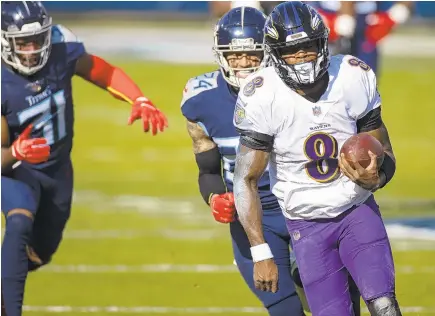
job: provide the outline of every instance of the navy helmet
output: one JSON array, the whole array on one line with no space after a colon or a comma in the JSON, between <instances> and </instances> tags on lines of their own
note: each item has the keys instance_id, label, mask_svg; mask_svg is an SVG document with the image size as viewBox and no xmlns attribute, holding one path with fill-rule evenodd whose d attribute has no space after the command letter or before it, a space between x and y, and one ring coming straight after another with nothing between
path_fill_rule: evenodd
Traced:
<instances>
[{"instance_id":1,"label":"navy helmet","mask_svg":"<svg viewBox=\"0 0 435 316\"><path fill-rule=\"evenodd\" d=\"M220 67L223 76L229 84L239 88L243 81L250 73L256 71L266 63L263 53L261 66L241 69L230 67L226 59L227 53L254 52L260 52L264 53L263 39L264 35L263 30L266 19L266 16L260 11L254 8L242 6L234 8L227 12L217 23L215 27L214 38L214 44L213 49L216 60ZM244 73L244 76L237 76L236 72Z\"/></svg>"},{"instance_id":2,"label":"navy helmet","mask_svg":"<svg viewBox=\"0 0 435 316\"><path fill-rule=\"evenodd\" d=\"M47 63L51 48L51 32L52 22L50 17L41 2L33 1L1 1L1 55L4 62L14 68L19 72L25 75L30 75L40 70Z\"/></svg>"},{"instance_id":3,"label":"navy helmet","mask_svg":"<svg viewBox=\"0 0 435 316\"><path fill-rule=\"evenodd\" d=\"M329 31L320 15L314 8L307 4L297 1L291 1L282 3L275 7L267 19L264 30L265 35L264 40L265 49L270 57L270 62L275 68L278 74L287 85L293 88L313 83L326 73L329 65L330 57L328 46L328 41ZM304 62L292 65L286 63L282 56L289 53L295 53L301 49L312 46L316 44L318 53L316 59L311 62Z\"/></svg>"}]
</instances>

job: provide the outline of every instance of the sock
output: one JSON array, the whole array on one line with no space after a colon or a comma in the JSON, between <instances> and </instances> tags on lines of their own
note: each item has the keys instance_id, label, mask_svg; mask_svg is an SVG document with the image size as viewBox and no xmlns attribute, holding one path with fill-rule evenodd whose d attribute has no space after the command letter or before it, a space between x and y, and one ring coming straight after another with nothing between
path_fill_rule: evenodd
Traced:
<instances>
[{"instance_id":1,"label":"sock","mask_svg":"<svg viewBox=\"0 0 435 316\"><path fill-rule=\"evenodd\" d=\"M33 223L32 219L22 214L14 214L6 218L6 227L1 252L1 273L2 293L7 316L21 316L24 293L25 283L28 271L28 257L26 251L26 246L29 240L32 229Z\"/></svg>"}]
</instances>

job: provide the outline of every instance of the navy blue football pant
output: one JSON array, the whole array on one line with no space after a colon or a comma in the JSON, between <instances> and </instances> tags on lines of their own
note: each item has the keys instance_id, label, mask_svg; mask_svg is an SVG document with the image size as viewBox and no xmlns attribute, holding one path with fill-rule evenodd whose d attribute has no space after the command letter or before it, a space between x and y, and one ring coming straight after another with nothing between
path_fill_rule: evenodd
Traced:
<instances>
[{"instance_id":1,"label":"navy blue football pant","mask_svg":"<svg viewBox=\"0 0 435 316\"><path fill-rule=\"evenodd\" d=\"M253 263L250 251L250 245L246 234L240 222L236 221L230 224L230 228L234 255L238 268L245 281L253 292L268 310L270 316L283 316L292 315L296 316L303 315L303 310L302 305L298 297L291 274L290 253L290 238L281 209L274 209L276 210L264 211L263 222L265 240L269 245L274 256L274 259L278 267L279 278L278 285L279 289L276 293L266 292L256 289L253 280Z\"/></svg>"},{"instance_id":2,"label":"navy blue football pant","mask_svg":"<svg viewBox=\"0 0 435 316\"><path fill-rule=\"evenodd\" d=\"M31 235L28 246L33 251L29 251L29 259L36 255L42 262L37 262L38 260L29 260L29 272L41 266L50 262L52 256L56 251L61 241L64 228L70 216L73 186L73 172L71 160L59 166L55 165L48 168L43 172L30 168L23 164L15 169L9 177L2 176L2 211L7 219L8 212L15 209L25 209L31 212L34 217L33 225Z\"/></svg>"}]
</instances>

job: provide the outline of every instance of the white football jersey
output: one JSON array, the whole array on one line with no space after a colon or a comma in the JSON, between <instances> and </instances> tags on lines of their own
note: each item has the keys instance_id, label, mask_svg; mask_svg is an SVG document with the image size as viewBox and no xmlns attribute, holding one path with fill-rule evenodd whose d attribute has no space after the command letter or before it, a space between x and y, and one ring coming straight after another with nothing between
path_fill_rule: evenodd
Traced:
<instances>
[{"instance_id":1,"label":"white football jersey","mask_svg":"<svg viewBox=\"0 0 435 316\"><path fill-rule=\"evenodd\" d=\"M234 124L240 130L255 132L273 137L273 146L269 165L272 191L278 199L285 216L290 219L334 218L348 209L365 201L372 193L354 183L340 172L337 158L344 142L357 132L356 122L372 110L380 106L381 100L378 92L375 73L364 63L351 55L332 56L329 68L329 86L317 103L310 102L284 84L273 67L265 68L250 76L240 91L234 117Z\"/></svg>"}]
</instances>

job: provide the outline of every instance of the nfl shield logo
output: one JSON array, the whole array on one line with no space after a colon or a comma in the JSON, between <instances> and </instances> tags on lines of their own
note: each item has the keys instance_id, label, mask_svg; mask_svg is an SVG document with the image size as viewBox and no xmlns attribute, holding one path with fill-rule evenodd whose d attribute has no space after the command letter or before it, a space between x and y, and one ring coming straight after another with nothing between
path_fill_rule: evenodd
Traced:
<instances>
[{"instance_id":1,"label":"nfl shield logo","mask_svg":"<svg viewBox=\"0 0 435 316\"><path fill-rule=\"evenodd\" d=\"M24 86L28 89L29 89L33 92L39 92L43 89L42 88L41 84L37 81L36 82L32 82L25 85L27 86Z\"/></svg>"},{"instance_id":2,"label":"nfl shield logo","mask_svg":"<svg viewBox=\"0 0 435 316\"><path fill-rule=\"evenodd\" d=\"M320 106L316 106L312 108L313 114L314 116L318 116L321 115L322 111L321 113L321 109Z\"/></svg>"},{"instance_id":3,"label":"nfl shield logo","mask_svg":"<svg viewBox=\"0 0 435 316\"><path fill-rule=\"evenodd\" d=\"M293 232L293 237L295 241L298 241L300 239L301 235L299 231L297 230Z\"/></svg>"}]
</instances>

